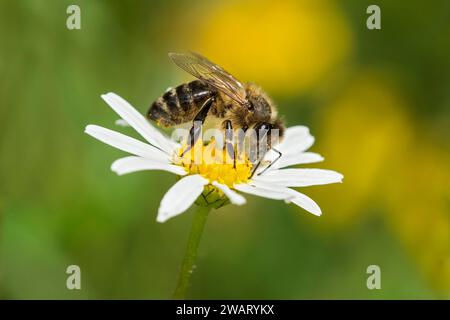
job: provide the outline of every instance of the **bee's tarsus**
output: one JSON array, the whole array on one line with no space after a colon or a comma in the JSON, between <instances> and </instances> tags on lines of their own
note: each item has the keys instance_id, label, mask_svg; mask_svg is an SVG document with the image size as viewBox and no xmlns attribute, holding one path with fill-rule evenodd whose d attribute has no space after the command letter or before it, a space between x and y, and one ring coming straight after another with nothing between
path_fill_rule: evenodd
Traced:
<instances>
[{"instance_id":1,"label":"bee's tarsus","mask_svg":"<svg viewBox=\"0 0 450 320\"><path fill-rule=\"evenodd\" d=\"M278 156L274 161L270 162L270 164L265 168L264 169L264 170L260 172L260 174L264 173L266 171L281 158L282 154L280 151L274 148L271 149L278 153Z\"/></svg>"},{"instance_id":2,"label":"bee's tarsus","mask_svg":"<svg viewBox=\"0 0 450 320\"><path fill-rule=\"evenodd\" d=\"M254 175L259 166L260 166L261 160L258 160L258 162L252 171L250 176L249 179L251 179Z\"/></svg>"}]
</instances>

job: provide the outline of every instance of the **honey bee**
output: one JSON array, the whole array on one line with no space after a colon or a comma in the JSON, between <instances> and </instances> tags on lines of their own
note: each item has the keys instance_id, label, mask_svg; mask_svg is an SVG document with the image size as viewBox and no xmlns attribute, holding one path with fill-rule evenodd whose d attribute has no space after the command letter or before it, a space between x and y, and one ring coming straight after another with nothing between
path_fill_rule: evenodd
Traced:
<instances>
[{"instance_id":1,"label":"honey bee","mask_svg":"<svg viewBox=\"0 0 450 320\"><path fill-rule=\"evenodd\" d=\"M273 130L278 130L279 137L283 137L284 129L283 121L278 117L277 110L273 102L260 87L252 83L242 83L221 67L198 53L168 53L171 60L178 66L198 79L169 89L163 95L153 102L147 113L147 118L164 127L171 127L190 122L205 124L206 118L214 120L216 127L225 131L226 148L234 158L234 149L232 141L232 133L235 128L241 129L245 132L251 128L256 132L258 144L263 140L267 142L267 150L272 148L270 136ZM199 132L193 126L190 131L191 147L198 138ZM265 155L259 153L256 160L260 160ZM257 150L261 149L258 145Z\"/></svg>"}]
</instances>

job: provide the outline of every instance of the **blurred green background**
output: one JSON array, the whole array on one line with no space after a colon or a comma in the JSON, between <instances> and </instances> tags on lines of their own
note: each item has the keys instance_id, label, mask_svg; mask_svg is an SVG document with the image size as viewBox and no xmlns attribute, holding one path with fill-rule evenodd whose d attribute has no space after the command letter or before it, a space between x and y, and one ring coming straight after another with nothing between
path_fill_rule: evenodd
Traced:
<instances>
[{"instance_id":1,"label":"blurred green background","mask_svg":"<svg viewBox=\"0 0 450 320\"><path fill-rule=\"evenodd\" d=\"M289 125L302 124L309 126L317 141L312 149L327 159L313 167L336 169L346 176L342 184L301 189L319 203L324 214L319 218L285 203L248 196L248 205L241 207L228 206L212 213L208 221L188 298L239 298L290 299L313 298L423 299L450 298L450 3L446 1L375 1L381 8L382 30L366 29L366 8L374 1L192 1L1 1L0 7L0 298L55 298L66 299L89 298L169 298L175 285L191 222L192 210L161 225L155 221L160 199L176 179L169 173L146 172L119 177L109 170L111 162L125 154L98 142L83 133L86 124L94 123L134 135L133 129L114 126L117 115L99 98L102 93L115 91L144 113L152 101L167 88L190 78L169 61L166 52L192 50L202 53L244 81L256 81L273 97ZM66 290L66 267L72 264L81 266L82 290ZM74 3L81 7L81 30L66 29L66 7ZM380 265L382 290L366 289L366 267Z\"/></svg>"}]
</instances>

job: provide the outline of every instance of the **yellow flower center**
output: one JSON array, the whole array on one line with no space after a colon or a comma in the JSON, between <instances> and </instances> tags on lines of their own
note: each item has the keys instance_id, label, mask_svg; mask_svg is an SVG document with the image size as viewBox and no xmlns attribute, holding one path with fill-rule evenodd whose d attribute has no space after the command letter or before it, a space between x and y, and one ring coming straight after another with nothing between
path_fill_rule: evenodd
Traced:
<instances>
[{"instance_id":1,"label":"yellow flower center","mask_svg":"<svg viewBox=\"0 0 450 320\"><path fill-rule=\"evenodd\" d=\"M250 177L251 173L252 164L246 156L236 156L236 160L234 161L233 156L228 152L222 148L218 148L214 139L206 145L201 142L197 142L192 149L186 151L188 145L184 144L179 150L174 160L174 163L183 167L190 174L200 174L211 182L216 181L231 187L235 184L247 182Z\"/></svg>"}]
</instances>

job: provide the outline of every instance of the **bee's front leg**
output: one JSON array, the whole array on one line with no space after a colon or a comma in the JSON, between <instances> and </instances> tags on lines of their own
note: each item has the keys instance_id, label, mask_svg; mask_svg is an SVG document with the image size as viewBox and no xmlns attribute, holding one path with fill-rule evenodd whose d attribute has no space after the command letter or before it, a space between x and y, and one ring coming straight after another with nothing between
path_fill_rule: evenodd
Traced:
<instances>
[{"instance_id":1,"label":"bee's front leg","mask_svg":"<svg viewBox=\"0 0 450 320\"><path fill-rule=\"evenodd\" d=\"M281 158L282 154L280 151L274 148L271 149L274 151L278 154L278 156L275 160L271 161L269 165L260 172L259 174L263 174L265 172L274 164Z\"/></svg>"},{"instance_id":2,"label":"bee's front leg","mask_svg":"<svg viewBox=\"0 0 450 320\"><path fill-rule=\"evenodd\" d=\"M200 110L196 115L193 121L193 124L190 130L188 139L189 143L187 147L183 152L181 156L182 157L194 146L200 136L201 132L201 126L203 124L213 103L214 103L215 99L214 97L210 97L210 98L206 100ZM201 125L197 125L200 123Z\"/></svg>"},{"instance_id":3,"label":"bee's front leg","mask_svg":"<svg viewBox=\"0 0 450 320\"><path fill-rule=\"evenodd\" d=\"M235 150L233 140L233 132L232 123L230 120L226 120L225 122L224 120L225 133L225 137L226 149L228 154L233 160L233 168L236 168L236 163Z\"/></svg>"}]
</instances>

